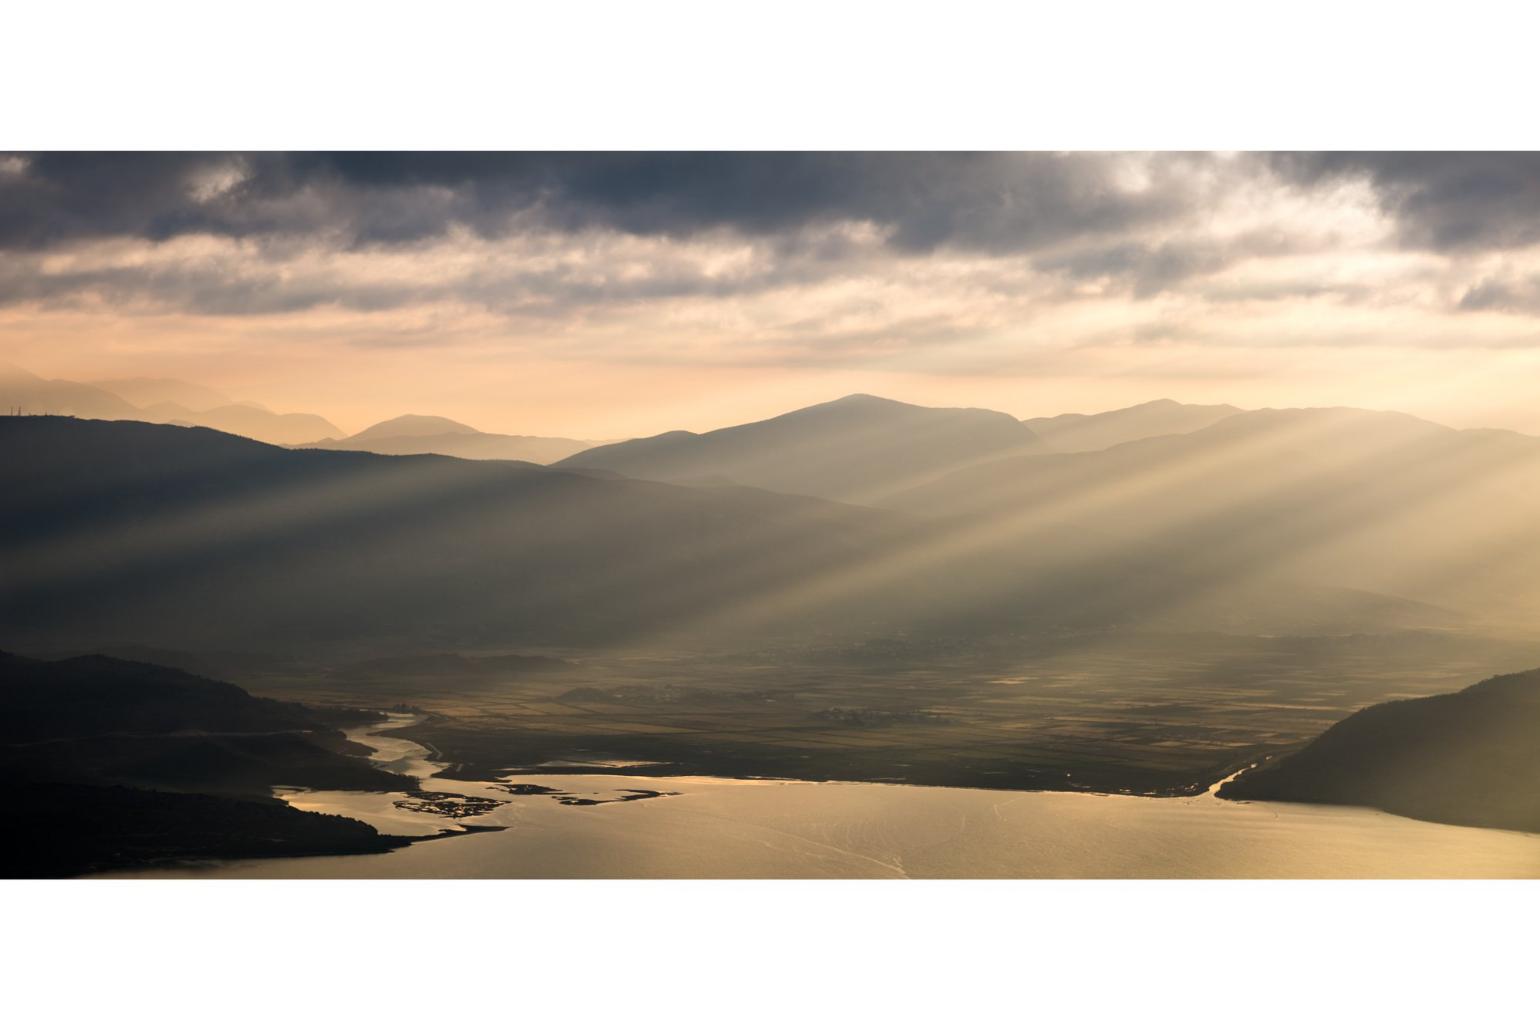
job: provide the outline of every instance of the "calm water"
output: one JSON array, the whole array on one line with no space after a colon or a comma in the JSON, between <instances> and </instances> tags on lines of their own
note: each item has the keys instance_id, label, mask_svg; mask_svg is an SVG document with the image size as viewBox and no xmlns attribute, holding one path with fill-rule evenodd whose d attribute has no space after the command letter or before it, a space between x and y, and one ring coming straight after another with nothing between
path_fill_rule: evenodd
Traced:
<instances>
[{"instance_id":1,"label":"calm water","mask_svg":"<svg viewBox=\"0 0 1540 1030\"><path fill-rule=\"evenodd\" d=\"M256 861L144 875L268 878L571 877L1133 877L1138 878L1327 877L1540 877L1540 836L1424 823L1366 810L1327 806L1228 802L1212 797L1163 799L862 784L538 774L511 776L512 782L534 782L596 799L615 798L636 787L679 792L674 796L575 808L543 796L511 796L486 785L432 778L439 768L419 745L365 731L354 735L393 769L424 777L423 789L507 799L509 804L464 823L506 826L505 830L417 844L388 854ZM355 816L389 832L426 833L455 824L441 817L396 809L391 795L350 792L305 792L284 795L298 807ZM410 722L402 715L375 729Z\"/></svg>"}]
</instances>

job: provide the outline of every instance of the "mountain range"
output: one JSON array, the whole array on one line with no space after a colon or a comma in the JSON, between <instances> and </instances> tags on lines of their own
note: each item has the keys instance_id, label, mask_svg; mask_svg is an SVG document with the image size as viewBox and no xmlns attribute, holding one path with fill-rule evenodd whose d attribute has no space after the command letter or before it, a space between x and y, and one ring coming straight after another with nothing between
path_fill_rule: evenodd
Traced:
<instances>
[{"instance_id":1,"label":"mountain range","mask_svg":"<svg viewBox=\"0 0 1540 1030\"><path fill-rule=\"evenodd\" d=\"M666 635L718 640L818 634L960 637L1078 628L1310 633L1465 627L1473 617L1520 620L1537 607L1540 440L1512 433L1454 430L1401 415L1340 409L1239 412L1193 432L1136 440L1099 451L1049 455L1030 429L999 413L917 407L859 396L687 442L672 484L628 477L621 468L587 471L594 450L546 467L529 463L280 448L204 429L50 417L0 419L0 467L13 499L0 513L0 612L14 637L60 644L112 640L172 648L396 641L424 650L574 641L611 644ZM777 447L800 460L775 461Z\"/></svg>"},{"instance_id":2,"label":"mountain range","mask_svg":"<svg viewBox=\"0 0 1540 1030\"><path fill-rule=\"evenodd\" d=\"M968 464L1042 448L1036 434L1010 415L981 409L928 408L860 394L760 421L699 434L680 431L588 449L557 462L557 467L604 470L635 478L671 482L725 481L770 490L862 504L878 503L892 494Z\"/></svg>"},{"instance_id":3,"label":"mountain range","mask_svg":"<svg viewBox=\"0 0 1540 1030\"><path fill-rule=\"evenodd\" d=\"M1022 421L1044 442L1048 450L1063 453L1099 450L1146 437L1186 433L1207 427L1243 410L1231 405L1186 405L1169 399L1160 399L1129 407L1095 414L1070 413L1047 417L1030 418Z\"/></svg>"},{"instance_id":4,"label":"mountain range","mask_svg":"<svg viewBox=\"0 0 1540 1030\"><path fill-rule=\"evenodd\" d=\"M84 383L58 379L44 379L16 366L0 363L0 408L25 414L53 414L98 419L129 419L177 425L202 426L273 443L292 444L341 433L334 425L318 415L274 412L254 403L237 403L205 387L169 379L131 378Z\"/></svg>"},{"instance_id":5,"label":"mountain range","mask_svg":"<svg viewBox=\"0 0 1540 1030\"><path fill-rule=\"evenodd\" d=\"M548 464L361 449L486 436L451 420L406 415L328 447L283 447L207 428L50 415L0 418L0 617L5 647L45 653L116 640L122 653L218 656L257 652L320 659L326 690L432 692L441 681L500 691L513 679L565 684L583 667L535 652L588 655L749 654L749 666L793 670L792 649L807 661L787 684L861 675L805 656L892 652L972 670L970 655L1042 654L1140 634L1168 639L1174 656L1228 634L1260 642L1374 635L1373 640L1526 638L1540 610L1540 439L1501 430L1458 430L1403 414L1346 408L1237 410L1161 403L1034 424L980 409L929 409L860 394L741 426L593 447ZM336 718L184 673L96 656L49 664L0 654L0 757L55 803L138 812L175 839L193 821L225 818L219 803L162 797L166 790L258 795L273 783L339 787L385 776L337 749ZM1539 826L1525 800L1538 682L1530 673L1434 700L1370 707L1303 748L1228 785L1226 796L1368 804L1422 818L1529 829ZM292 849L360 831L244 811L234 824L270 827ZM206 401L183 384L139 380L114 386L150 405ZM325 847L375 849L396 845L369 835ZM1311 705L1284 684L1266 705ZM1459 656L1459 644L1436 644L1429 653Z\"/></svg>"},{"instance_id":6,"label":"mountain range","mask_svg":"<svg viewBox=\"0 0 1540 1030\"><path fill-rule=\"evenodd\" d=\"M12 633L55 631L60 642L110 639L178 647L195 640L200 644L408 638L420 643L506 637L607 638L680 624L859 559L874 559L900 530L901 516L732 486L697 489L611 477L600 478L524 463L281 448L204 429L42 416L0 419L0 475L10 478L14 501L0 509L0 557L8 571L0 587L0 618Z\"/></svg>"},{"instance_id":7,"label":"mountain range","mask_svg":"<svg viewBox=\"0 0 1540 1030\"><path fill-rule=\"evenodd\" d=\"M563 467L608 471L636 478L675 482L716 480L855 503L888 506L896 497L949 473L1008 457L1096 450L1134 440L1201 429L1240 411L1227 405L1195 406L1164 400L1092 415L1073 414L1024 420L986 409L930 408L859 394L760 421L699 434L680 431L588 449L556 462Z\"/></svg>"}]
</instances>

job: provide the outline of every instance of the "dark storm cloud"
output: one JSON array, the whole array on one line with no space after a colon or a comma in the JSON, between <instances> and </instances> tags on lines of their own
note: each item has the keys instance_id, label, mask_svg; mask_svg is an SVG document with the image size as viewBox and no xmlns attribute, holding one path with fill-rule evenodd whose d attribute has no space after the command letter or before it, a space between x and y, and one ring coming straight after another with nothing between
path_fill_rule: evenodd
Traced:
<instances>
[{"instance_id":1,"label":"dark storm cloud","mask_svg":"<svg viewBox=\"0 0 1540 1030\"><path fill-rule=\"evenodd\" d=\"M650 153L629 154L345 153L280 155L44 154L26 156L24 170L0 178L0 248L21 249L92 237L128 236L159 240L194 231L233 236L329 233L348 243L400 243L430 238L458 225L492 238L510 230L512 219L560 230L597 228L673 238L721 228L752 236L775 236L819 224L846 221L872 222L888 232L891 245L911 252L946 246L997 254L1029 250L1072 237L1132 229L1188 211L1195 199L1180 168L1203 158L1172 155L1155 159L1148 188L1130 191L1116 180L1116 159L1103 155L994 154Z\"/></svg>"},{"instance_id":2,"label":"dark storm cloud","mask_svg":"<svg viewBox=\"0 0 1540 1030\"><path fill-rule=\"evenodd\" d=\"M152 304L200 314L268 314L324 307L369 312L414 304L457 303L507 315L561 317L575 310L679 298L735 298L860 276L887 283L917 255L961 256L984 294L1040 287L1050 303L1095 293L1143 299L1182 292L1217 302L1329 294L1347 304L1364 301L1365 289L1301 279L1214 284L1215 277L1251 259L1305 254L1335 245L1311 221L1267 223L1269 198L1364 181L1396 227L1391 245L1454 254L1540 243L1540 156L1465 154L1156 155L1008 153L339 153L167 154L43 153L0 157L0 304ZM1495 281L1467 289L1458 310L1532 310L1532 289ZM159 243L197 235L213 236L146 256L117 241ZM434 245L445 240L467 260L437 266ZM395 257L423 261L423 275L386 267Z\"/></svg>"},{"instance_id":3,"label":"dark storm cloud","mask_svg":"<svg viewBox=\"0 0 1540 1030\"><path fill-rule=\"evenodd\" d=\"M1459 309L1467 311L1497 311L1511 314L1540 315L1540 277L1489 278L1478 283L1465 292L1459 302Z\"/></svg>"},{"instance_id":4,"label":"dark storm cloud","mask_svg":"<svg viewBox=\"0 0 1540 1030\"><path fill-rule=\"evenodd\" d=\"M1511 249L1540 242L1540 153L1417 152L1407 153L1384 152L1275 155L1270 161L1276 169L1294 181L1310 185L1346 178L1365 178L1371 184L1383 209L1397 220L1402 241L1409 246L1441 252L1458 252Z\"/></svg>"},{"instance_id":5,"label":"dark storm cloud","mask_svg":"<svg viewBox=\"0 0 1540 1030\"><path fill-rule=\"evenodd\" d=\"M989 253L1029 252L1067 240L1133 231L1205 210L1200 171L1215 167L1211 155L1159 154L1147 164L1147 183L1135 189L1119 178L1120 156L1103 154L829 153L440 153L160 154L42 153L10 160L0 171L0 249L41 248L61 241L116 236L161 240L196 231L232 236L329 234L343 244L404 243L431 238L459 225L489 238L532 225L558 230L607 229L673 238L719 229L765 238L835 221L871 222L886 231L891 246L918 253L943 246ZM1540 153L1341 153L1275 155L1239 163L1247 175L1265 174L1264 165L1293 183L1311 187L1347 178L1367 179L1408 244L1442 251L1510 248L1540 241Z\"/></svg>"}]
</instances>

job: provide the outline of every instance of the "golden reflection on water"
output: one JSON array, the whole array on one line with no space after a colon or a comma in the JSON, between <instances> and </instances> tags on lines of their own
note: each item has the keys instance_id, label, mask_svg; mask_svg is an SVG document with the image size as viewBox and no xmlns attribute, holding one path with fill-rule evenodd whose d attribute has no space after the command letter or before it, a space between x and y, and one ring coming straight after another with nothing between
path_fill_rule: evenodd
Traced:
<instances>
[{"instance_id":1,"label":"golden reflection on water","mask_svg":"<svg viewBox=\"0 0 1540 1030\"><path fill-rule=\"evenodd\" d=\"M581 807L562 805L549 796L511 796L488 785L428 777L422 789L494 797L509 803L466 824L505 826L505 831L423 843L382 855L265 860L184 871L139 874L271 878L650 878L977 877L1034 878L1360 878L1540 877L1540 835L1432 824L1348 807L1222 801L1210 795L1179 799L862 784L588 775L526 774L509 778L596 797L615 797L634 787L679 792L677 796ZM451 821L392 808L389 795L327 791L293 799L306 807L362 818L389 832L428 833L454 825ZM429 772L436 768L421 747L397 740L359 735L366 744L389 740L391 761Z\"/></svg>"}]
</instances>

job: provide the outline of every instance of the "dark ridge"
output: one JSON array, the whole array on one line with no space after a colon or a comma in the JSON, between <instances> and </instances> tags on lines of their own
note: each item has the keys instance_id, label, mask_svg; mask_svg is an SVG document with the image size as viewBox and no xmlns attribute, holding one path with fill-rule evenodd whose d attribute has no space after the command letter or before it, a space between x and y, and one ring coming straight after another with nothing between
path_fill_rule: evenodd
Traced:
<instances>
[{"instance_id":1,"label":"dark ridge","mask_svg":"<svg viewBox=\"0 0 1540 1030\"><path fill-rule=\"evenodd\" d=\"M116 786L69 784L29 784L9 799L6 816L11 828L11 845L0 852L0 878L55 878L138 868L226 860L338 854L381 853L412 842L413 838L380 834L367 824L345 817L300 811L278 802L148 790Z\"/></svg>"},{"instance_id":2,"label":"dark ridge","mask_svg":"<svg viewBox=\"0 0 1540 1030\"><path fill-rule=\"evenodd\" d=\"M1246 773L1221 788L1219 796L1239 800L1268 800L1368 806L1412 818L1451 824L1540 832L1540 669L1491 678L1457 693L1374 705L1340 721L1302 749L1267 766Z\"/></svg>"}]
</instances>

